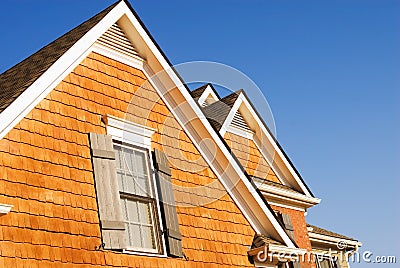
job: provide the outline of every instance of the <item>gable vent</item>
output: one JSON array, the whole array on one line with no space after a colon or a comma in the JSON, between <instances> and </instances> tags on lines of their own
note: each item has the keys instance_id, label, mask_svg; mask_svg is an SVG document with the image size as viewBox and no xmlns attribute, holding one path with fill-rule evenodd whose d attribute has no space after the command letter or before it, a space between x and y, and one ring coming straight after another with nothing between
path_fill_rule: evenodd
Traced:
<instances>
[{"instance_id":1,"label":"gable vent","mask_svg":"<svg viewBox=\"0 0 400 268\"><path fill-rule=\"evenodd\" d=\"M253 132L248 125L244 119L242 115L239 110L235 113L235 114L231 123L231 126L235 127L248 132Z\"/></svg>"},{"instance_id":2,"label":"gable vent","mask_svg":"<svg viewBox=\"0 0 400 268\"><path fill-rule=\"evenodd\" d=\"M124 32L119 26L116 22L97 40L98 43L109 48L114 49L119 52L129 56L139 56L133 45L129 39L127 37Z\"/></svg>"}]
</instances>

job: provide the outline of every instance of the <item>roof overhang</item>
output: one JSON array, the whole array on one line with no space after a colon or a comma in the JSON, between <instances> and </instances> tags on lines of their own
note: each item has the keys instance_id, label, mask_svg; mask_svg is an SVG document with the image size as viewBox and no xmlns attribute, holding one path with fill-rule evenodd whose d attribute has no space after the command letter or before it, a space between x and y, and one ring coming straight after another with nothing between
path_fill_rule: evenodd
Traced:
<instances>
[{"instance_id":1,"label":"roof overhang","mask_svg":"<svg viewBox=\"0 0 400 268\"><path fill-rule=\"evenodd\" d=\"M299 209L304 210L316 205L320 203L321 199L313 197L308 196L295 191L284 189L273 185L267 184L260 182L255 182L256 186L262 193L270 204L284 206L289 205Z\"/></svg>"},{"instance_id":2,"label":"roof overhang","mask_svg":"<svg viewBox=\"0 0 400 268\"><path fill-rule=\"evenodd\" d=\"M310 240L312 246L316 244L321 244L326 246L326 248L333 248L346 251L349 250L356 250L363 245L362 244L362 243L356 240L346 239L348 238L342 238L326 235L314 233L310 231L311 227L308 227L309 232L308 232Z\"/></svg>"}]
</instances>

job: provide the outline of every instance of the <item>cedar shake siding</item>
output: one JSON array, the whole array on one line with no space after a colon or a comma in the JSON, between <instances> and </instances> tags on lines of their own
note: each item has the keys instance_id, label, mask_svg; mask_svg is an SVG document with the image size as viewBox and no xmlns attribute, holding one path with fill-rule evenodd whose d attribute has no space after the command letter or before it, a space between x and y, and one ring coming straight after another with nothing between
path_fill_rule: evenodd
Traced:
<instances>
[{"instance_id":1,"label":"cedar shake siding","mask_svg":"<svg viewBox=\"0 0 400 268\"><path fill-rule=\"evenodd\" d=\"M14 206L8 215L0 218L0 267L184 267L200 267L204 265L223 267L251 267L247 253L255 232L245 218L158 95L145 81L145 77L141 71L96 53L92 53L0 141L0 203L10 204ZM170 159L171 175L184 254L186 258L166 258L141 256L100 249L102 244L88 133L107 134L102 117L107 114L156 129L151 141L151 147L167 154Z\"/></svg>"},{"instance_id":2,"label":"cedar shake siding","mask_svg":"<svg viewBox=\"0 0 400 268\"><path fill-rule=\"evenodd\" d=\"M274 172L269 165L255 144L253 140L245 138L236 134L231 133L227 132L224 137L225 140L248 174L255 177L261 178L281 184L281 183Z\"/></svg>"}]
</instances>

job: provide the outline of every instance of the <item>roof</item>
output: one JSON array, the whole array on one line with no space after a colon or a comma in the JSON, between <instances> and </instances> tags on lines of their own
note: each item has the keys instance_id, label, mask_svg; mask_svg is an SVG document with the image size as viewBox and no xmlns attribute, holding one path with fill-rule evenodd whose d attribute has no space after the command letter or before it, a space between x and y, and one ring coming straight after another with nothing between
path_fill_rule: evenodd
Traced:
<instances>
[{"instance_id":1,"label":"roof","mask_svg":"<svg viewBox=\"0 0 400 268\"><path fill-rule=\"evenodd\" d=\"M200 98L202 94L203 94L206 89L210 84L206 84L190 92L191 96L195 99L196 99Z\"/></svg>"},{"instance_id":2,"label":"roof","mask_svg":"<svg viewBox=\"0 0 400 268\"><path fill-rule=\"evenodd\" d=\"M352 238L336 233L319 227L309 224L307 224L307 227L311 227L312 229L311 233L312 232L318 234L334 237L348 240L352 240L357 241L356 239Z\"/></svg>"},{"instance_id":3,"label":"roof","mask_svg":"<svg viewBox=\"0 0 400 268\"><path fill-rule=\"evenodd\" d=\"M31 85L70 48L84 35L109 13L118 3L118 1L96 15L60 37L27 58L1 74L0 75L0 113L2 112L15 100Z\"/></svg>"},{"instance_id":4,"label":"roof","mask_svg":"<svg viewBox=\"0 0 400 268\"><path fill-rule=\"evenodd\" d=\"M217 131L219 131L224 123L239 95L241 91L237 91L223 98L218 101L211 104L207 106L202 109L205 115L209 121Z\"/></svg>"}]
</instances>

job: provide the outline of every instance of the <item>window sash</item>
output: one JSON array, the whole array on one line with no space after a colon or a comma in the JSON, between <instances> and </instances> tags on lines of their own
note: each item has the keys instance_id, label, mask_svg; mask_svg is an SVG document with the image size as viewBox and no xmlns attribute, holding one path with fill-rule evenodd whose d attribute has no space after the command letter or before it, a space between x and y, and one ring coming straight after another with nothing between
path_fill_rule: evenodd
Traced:
<instances>
[{"instance_id":1,"label":"window sash","mask_svg":"<svg viewBox=\"0 0 400 268\"><path fill-rule=\"evenodd\" d=\"M116 153L117 166L116 166L119 189L120 192L141 196L145 196L149 197L154 198L154 186L152 182L151 175L151 171L149 157L150 159L148 150L136 147L114 142L114 149ZM138 172L136 154L144 154L144 159L143 157L144 162L140 163L143 169L142 172ZM131 151L133 153L128 160L125 156L127 150ZM145 189L143 189L143 185L140 184L140 181L144 181L145 185ZM122 150L116 149L116 147L121 149ZM132 190L128 188L134 188Z\"/></svg>"},{"instance_id":2,"label":"window sash","mask_svg":"<svg viewBox=\"0 0 400 268\"><path fill-rule=\"evenodd\" d=\"M150 164L150 155L148 150L114 141L114 149L116 153L116 166L120 196L120 200L123 211L126 228L125 234L127 239L128 245L127 250L148 253L161 253L161 241L157 202L156 202L154 186ZM145 191L141 190L137 191L138 184L136 180L139 176L146 181L146 187ZM134 188L125 187L124 183L124 179L120 174L128 175L127 178L133 180ZM144 155L142 162L138 161L135 157L137 152ZM139 204L144 205L148 212L139 211ZM139 163L142 167L139 175L135 173L138 169L135 165ZM136 212L128 211L128 202L132 209L136 209ZM131 155L126 157L125 153L130 153ZM135 217L131 216L137 213Z\"/></svg>"}]
</instances>

